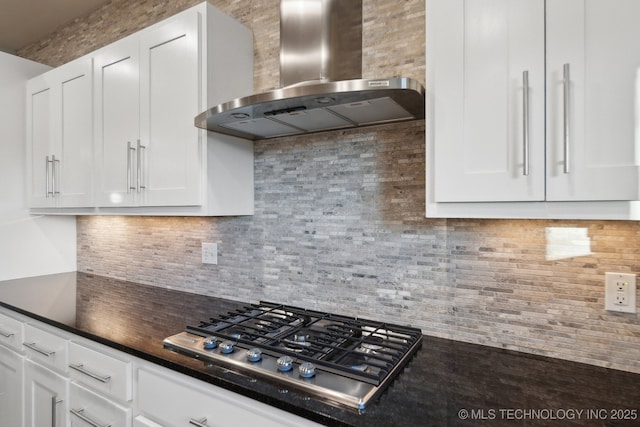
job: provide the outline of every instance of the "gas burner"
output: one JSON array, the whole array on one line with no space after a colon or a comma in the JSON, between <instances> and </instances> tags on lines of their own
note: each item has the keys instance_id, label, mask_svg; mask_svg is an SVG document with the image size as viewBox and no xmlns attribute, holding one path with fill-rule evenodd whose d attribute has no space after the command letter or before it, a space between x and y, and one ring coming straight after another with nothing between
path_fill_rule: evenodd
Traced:
<instances>
[{"instance_id":1,"label":"gas burner","mask_svg":"<svg viewBox=\"0 0 640 427\"><path fill-rule=\"evenodd\" d=\"M377 336L367 336L363 341L360 346L357 350L363 353L374 353L384 348L384 338Z\"/></svg>"},{"instance_id":2,"label":"gas burner","mask_svg":"<svg viewBox=\"0 0 640 427\"><path fill-rule=\"evenodd\" d=\"M223 331L225 335L236 340L237 340L243 337L246 333L247 332L245 328L236 326L232 327Z\"/></svg>"},{"instance_id":3,"label":"gas burner","mask_svg":"<svg viewBox=\"0 0 640 427\"><path fill-rule=\"evenodd\" d=\"M371 371L371 367L367 363L367 358L363 355L355 353L350 353L344 358L339 361L340 365L347 367L352 370L367 373Z\"/></svg>"},{"instance_id":4,"label":"gas burner","mask_svg":"<svg viewBox=\"0 0 640 427\"><path fill-rule=\"evenodd\" d=\"M324 326L325 329L334 335L346 337L357 336L354 328L347 324L339 323L331 323Z\"/></svg>"},{"instance_id":5,"label":"gas burner","mask_svg":"<svg viewBox=\"0 0 640 427\"><path fill-rule=\"evenodd\" d=\"M282 345L288 349L297 352L301 352L305 350L310 348L321 340L321 336L315 332L307 329L300 329L295 333L287 337L282 339Z\"/></svg>"}]
</instances>

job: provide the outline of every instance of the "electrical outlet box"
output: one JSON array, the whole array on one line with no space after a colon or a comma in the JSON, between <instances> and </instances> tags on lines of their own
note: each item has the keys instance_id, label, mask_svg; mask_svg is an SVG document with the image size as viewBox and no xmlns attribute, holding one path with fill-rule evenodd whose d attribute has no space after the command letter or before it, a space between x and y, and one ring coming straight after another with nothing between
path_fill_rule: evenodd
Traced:
<instances>
[{"instance_id":1,"label":"electrical outlet box","mask_svg":"<svg viewBox=\"0 0 640 427\"><path fill-rule=\"evenodd\" d=\"M217 243L206 243L202 242L202 264L218 264L218 247Z\"/></svg>"},{"instance_id":2,"label":"electrical outlet box","mask_svg":"<svg viewBox=\"0 0 640 427\"><path fill-rule=\"evenodd\" d=\"M636 274L614 273L607 272L605 275L605 310L629 313L637 313L636 302Z\"/></svg>"}]
</instances>

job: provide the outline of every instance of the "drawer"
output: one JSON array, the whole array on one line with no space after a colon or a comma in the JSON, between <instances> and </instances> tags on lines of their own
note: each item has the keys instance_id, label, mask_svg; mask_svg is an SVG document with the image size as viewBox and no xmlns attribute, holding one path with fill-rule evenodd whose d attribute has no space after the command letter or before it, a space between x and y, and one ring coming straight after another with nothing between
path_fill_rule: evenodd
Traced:
<instances>
[{"instance_id":1,"label":"drawer","mask_svg":"<svg viewBox=\"0 0 640 427\"><path fill-rule=\"evenodd\" d=\"M67 339L46 331L29 324L24 325L24 336L23 347L27 357L43 365L58 371L66 373L68 369L68 362Z\"/></svg>"},{"instance_id":2,"label":"drawer","mask_svg":"<svg viewBox=\"0 0 640 427\"><path fill-rule=\"evenodd\" d=\"M318 424L229 391L170 371L162 373L141 368L138 372L138 391L137 400L140 411L151 419L161 421L165 427L180 427L192 425L226 426L231 425L243 426L256 425L263 427L289 427L318 426Z\"/></svg>"},{"instance_id":3,"label":"drawer","mask_svg":"<svg viewBox=\"0 0 640 427\"><path fill-rule=\"evenodd\" d=\"M122 401L131 401L132 397L132 363L118 358L101 350L93 349L72 341L69 344L69 373L71 378L109 397L113 397Z\"/></svg>"},{"instance_id":4,"label":"drawer","mask_svg":"<svg viewBox=\"0 0 640 427\"><path fill-rule=\"evenodd\" d=\"M164 427L148 419L143 416L138 416L134 419L133 423L133 427Z\"/></svg>"},{"instance_id":5,"label":"drawer","mask_svg":"<svg viewBox=\"0 0 640 427\"><path fill-rule=\"evenodd\" d=\"M121 427L131 427L132 423L132 419L131 409L120 405L93 392L77 384L72 383L70 387L69 410L69 418L72 427L100 426Z\"/></svg>"},{"instance_id":6,"label":"drawer","mask_svg":"<svg viewBox=\"0 0 640 427\"><path fill-rule=\"evenodd\" d=\"M22 346L24 334L24 326L22 322L0 313L0 344L4 345L19 352L23 350Z\"/></svg>"}]
</instances>

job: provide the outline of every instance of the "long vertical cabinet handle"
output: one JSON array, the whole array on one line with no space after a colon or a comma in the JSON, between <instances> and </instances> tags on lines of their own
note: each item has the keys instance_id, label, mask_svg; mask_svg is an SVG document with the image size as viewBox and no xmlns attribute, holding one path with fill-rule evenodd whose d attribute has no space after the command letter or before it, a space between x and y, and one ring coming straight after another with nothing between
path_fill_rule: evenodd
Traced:
<instances>
[{"instance_id":1,"label":"long vertical cabinet handle","mask_svg":"<svg viewBox=\"0 0 640 427\"><path fill-rule=\"evenodd\" d=\"M146 147L146 146L141 145L141 144L140 140L137 140L137 183L136 181L137 192L142 192L140 191L146 188L143 184L142 181L142 150L147 148Z\"/></svg>"},{"instance_id":2,"label":"long vertical cabinet handle","mask_svg":"<svg viewBox=\"0 0 640 427\"><path fill-rule=\"evenodd\" d=\"M569 175L570 171L570 114L570 64L563 64L563 131L564 153L564 173Z\"/></svg>"},{"instance_id":3,"label":"long vertical cabinet handle","mask_svg":"<svg viewBox=\"0 0 640 427\"><path fill-rule=\"evenodd\" d=\"M50 162L49 157L47 154L46 158L45 171L45 197L48 198L51 194L49 190L50 186L50 166L51 160Z\"/></svg>"},{"instance_id":4,"label":"long vertical cabinet handle","mask_svg":"<svg viewBox=\"0 0 640 427\"><path fill-rule=\"evenodd\" d=\"M56 177L56 163L58 163L58 172L59 174L60 164L60 159L56 159L55 155L51 155L51 162L52 168L51 166L52 174L51 172L52 178L52 193L54 197L58 194L59 194L59 183L55 183L57 182Z\"/></svg>"},{"instance_id":5,"label":"long vertical cabinet handle","mask_svg":"<svg viewBox=\"0 0 640 427\"><path fill-rule=\"evenodd\" d=\"M128 193L132 192L130 191L136 188L132 186L132 151L133 151L137 150L131 146L131 142L129 140L127 143L127 193Z\"/></svg>"},{"instance_id":6,"label":"long vertical cabinet handle","mask_svg":"<svg viewBox=\"0 0 640 427\"><path fill-rule=\"evenodd\" d=\"M51 400L52 414L52 421L51 423L52 427L57 427L57 405L62 402L62 400L58 400L57 396L52 396Z\"/></svg>"},{"instance_id":7,"label":"long vertical cabinet handle","mask_svg":"<svg viewBox=\"0 0 640 427\"><path fill-rule=\"evenodd\" d=\"M530 143L529 138L529 84L528 71L523 71L522 80L523 78L523 175L528 177L529 173L529 147Z\"/></svg>"}]
</instances>

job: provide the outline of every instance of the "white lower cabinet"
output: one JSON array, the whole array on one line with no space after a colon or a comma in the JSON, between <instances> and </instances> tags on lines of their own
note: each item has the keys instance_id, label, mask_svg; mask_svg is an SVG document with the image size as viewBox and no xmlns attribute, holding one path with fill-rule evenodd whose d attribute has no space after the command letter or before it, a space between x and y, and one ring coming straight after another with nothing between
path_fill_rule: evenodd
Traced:
<instances>
[{"instance_id":1,"label":"white lower cabinet","mask_svg":"<svg viewBox=\"0 0 640 427\"><path fill-rule=\"evenodd\" d=\"M193 425L210 427L236 425L240 426L259 425L263 427L276 427L289 426L293 427L310 426L317 426L318 424L292 414L287 413L237 394L167 370L139 369L138 374L138 409L150 419L157 420L164 427L177 427Z\"/></svg>"},{"instance_id":2,"label":"white lower cabinet","mask_svg":"<svg viewBox=\"0 0 640 427\"><path fill-rule=\"evenodd\" d=\"M107 396L125 402L131 401L133 397L132 386L132 361L101 349L94 349L73 341L69 345L69 359L70 377L74 380Z\"/></svg>"},{"instance_id":3,"label":"white lower cabinet","mask_svg":"<svg viewBox=\"0 0 640 427\"><path fill-rule=\"evenodd\" d=\"M0 427L14 427L23 425L23 378L24 360L22 356L10 350L0 346Z\"/></svg>"},{"instance_id":4,"label":"white lower cabinet","mask_svg":"<svg viewBox=\"0 0 640 427\"><path fill-rule=\"evenodd\" d=\"M67 417L69 405L68 399L69 393L69 380L66 378L32 361L26 360L25 363L24 384L25 408L25 426L30 427L64 427L68 426L68 417Z\"/></svg>"},{"instance_id":5,"label":"white lower cabinet","mask_svg":"<svg viewBox=\"0 0 640 427\"><path fill-rule=\"evenodd\" d=\"M132 410L130 408L120 405L93 392L77 384L73 383L70 388L70 399L69 412L70 422L72 427L84 427L88 426L97 427L107 426L112 427L131 427Z\"/></svg>"}]
</instances>

